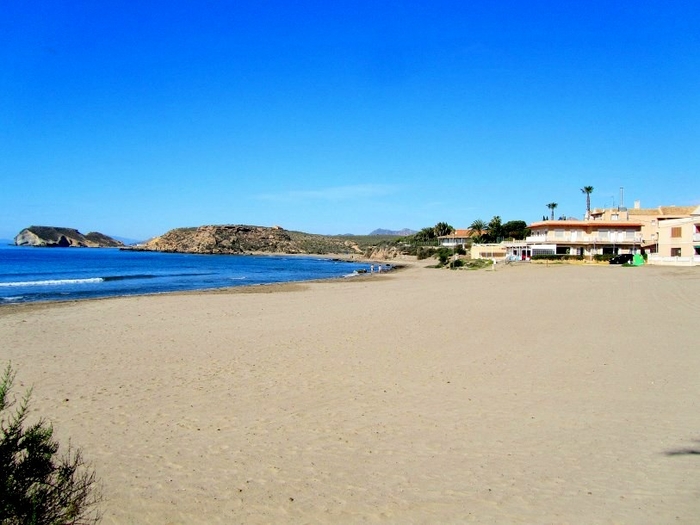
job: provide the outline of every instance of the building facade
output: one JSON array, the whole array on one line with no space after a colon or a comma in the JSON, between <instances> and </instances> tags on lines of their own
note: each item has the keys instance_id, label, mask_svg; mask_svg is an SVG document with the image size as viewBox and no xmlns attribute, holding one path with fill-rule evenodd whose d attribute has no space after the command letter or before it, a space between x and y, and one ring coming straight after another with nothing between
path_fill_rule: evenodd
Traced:
<instances>
[{"instance_id":1,"label":"building facade","mask_svg":"<svg viewBox=\"0 0 700 525\"><path fill-rule=\"evenodd\" d=\"M472 242L471 233L472 235L472 230L468 229L456 229L453 234L438 237L439 244L446 247L455 248L460 246L465 247Z\"/></svg>"},{"instance_id":2,"label":"building facade","mask_svg":"<svg viewBox=\"0 0 700 525\"><path fill-rule=\"evenodd\" d=\"M684 265L700 265L700 205L688 217L665 220L659 223L654 253L648 259L649 264Z\"/></svg>"},{"instance_id":3,"label":"building facade","mask_svg":"<svg viewBox=\"0 0 700 525\"><path fill-rule=\"evenodd\" d=\"M655 253L660 228L666 221L690 217L698 206L661 206L654 208L642 208L639 201L635 201L633 209L623 208L595 209L591 211L589 220L593 221L614 222L632 222L641 224L642 247L649 253Z\"/></svg>"},{"instance_id":4,"label":"building facade","mask_svg":"<svg viewBox=\"0 0 700 525\"><path fill-rule=\"evenodd\" d=\"M596 255L634 253L641 248L643 240L641 232L642 225L638 222L627 221L579 220L556 220L535 222L529 225L532 234L523 241L507 242L503 243L507 249L507 255L522 260L527 260L534 255L547 254L568 255L579 256L590 259Z\"/></svg>"}]
</instances>

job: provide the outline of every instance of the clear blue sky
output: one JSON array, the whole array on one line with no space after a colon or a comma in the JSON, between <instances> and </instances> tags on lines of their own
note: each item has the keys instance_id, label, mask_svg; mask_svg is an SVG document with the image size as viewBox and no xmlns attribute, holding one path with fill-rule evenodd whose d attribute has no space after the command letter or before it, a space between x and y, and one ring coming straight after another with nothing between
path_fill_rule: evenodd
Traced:
<instances>
[{"instance_id":1,"label":"clear blue sky","mask_svg":"<svg viewBox=\"0 0 700 525\"><path fill-rule=\"evenodd\" d=\"M626 206L639 199L643 206L700 204L700 7L693 1L361 1L216 1L4 0L0 6L0 237L10 238L31 224L71 227L138 239L159 235L174 227L234 223L276 226L315 233L368 233L377 227L419 229L443 221L464 228L477 218L534 221L549 213L546 203L559 203L555 214L582 217L586 207L580 187L594 185L593 207L616 205L623 186Z\"/></svg>"}]
</instances>

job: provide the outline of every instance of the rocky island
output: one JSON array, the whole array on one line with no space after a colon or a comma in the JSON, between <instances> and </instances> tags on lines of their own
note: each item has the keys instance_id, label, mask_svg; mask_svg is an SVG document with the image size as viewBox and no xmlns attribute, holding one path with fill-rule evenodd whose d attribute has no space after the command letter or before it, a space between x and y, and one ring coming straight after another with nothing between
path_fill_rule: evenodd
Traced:
<instances>
[{"instance_id":1,"label":"rocky island","mask_svg":"<svg viewBox=\"0 0 700 525\"><path fill-rule=\"evenodd\" d=\"M90 232L84 235L76 229L60 227L40 226L31 226L22 230L14 239L15 245L20 246L51 247L121 247L125 245L122 242L98 232Z\"/></svg>"},{"instance_id":2,"label":"rocky island","mask_svg":"<svg viewBox=\"0 0 700 525\"><path fill-rule=\"evenodd\" d=\"M141 245L127 248L137 250L167 252L206 254L242 254L265 253L307 254L363 254L361 249L353 240L319 235L288 231L278 226L268 227L244 225L209 225L205 226L174 229Z\"/></svg>"}]
</instances>

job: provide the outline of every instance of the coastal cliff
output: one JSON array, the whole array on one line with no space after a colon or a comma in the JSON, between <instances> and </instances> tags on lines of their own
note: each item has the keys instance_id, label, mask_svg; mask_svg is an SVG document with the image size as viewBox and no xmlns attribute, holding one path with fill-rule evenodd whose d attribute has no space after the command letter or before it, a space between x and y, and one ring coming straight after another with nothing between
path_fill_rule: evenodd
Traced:
<instances>
[{"instance_id":1,"label":"coastal cliff","mask_svg":"<svg viewBox=\"0 0 700 525\"><path fill-rule=\"evenodd\" d=\"M197 227L174 229L133 249L149 251L208 254L284 253L289 254L360 254L361 250L354 242L326 236L287 231L279 227L267 227L243 225L209 225Z\"/></svg>"},{"instance_id":2,"label":"coastal cliff","mask_svg":"<svg viewBox=\"0 0 700 525\"><path fill-rule=\"evenodd\" d=\"M84 234L75 229L59 227L39 226L31 226L22 230L14 239L15 245L20 246L53 247L122 247L124 243L98 232L91 232Z\"/></svg>"}]
</instances>

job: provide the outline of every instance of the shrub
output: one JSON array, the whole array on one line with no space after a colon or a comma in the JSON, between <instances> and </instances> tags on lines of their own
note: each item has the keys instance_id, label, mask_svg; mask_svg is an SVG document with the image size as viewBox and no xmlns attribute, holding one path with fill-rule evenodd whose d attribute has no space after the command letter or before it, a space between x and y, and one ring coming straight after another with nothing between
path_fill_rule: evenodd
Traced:
<instances>
[{"instance_id":1,"label":"shrub","mask_svg":"<svg viewBox=\"0 0 700 525\"><path fill-rule=\"evenodd\" d=\"M492 259L473 259L475 260L466 261L465 264L466 267L471 270L476 270L485 268L490 267L494 264Z\"/></svg>"},{"instance_id":2,"label":"shrub","mask_svg":"<svg viewBox=\"0 0 700 525\"><path fill-rule=\"evenodd\" d=\"M612 254L597 254L595 255L594 256L594 260L598 262L606 262L610 260L610 259L616 255Z\"/></svg>"},{"instance_id":3,"label":"shrub","mask_svg":"<svg viewBox=\"0 0 700 525\"><path fill-rule=\"evenodd\" d=\"M85 464L80 449L72 449L70 443L65 454L59 456L59 443L53 439L53 427L42 418L31 426L26 423L31 392L29 389L13 413L9 410L17 403L9 397L15 375L9 363L0 380L0 522L4 525L45 525L79 525L96 523L101 519L97 506L101 500L94 471Z\"/></svg>"},{"instance_id":4,"label":"shrub","mask_svg":"<svg viewBox=\"0 0 700 525\"><path fill-rule=\"evenodd\" d=\"M436 253L436 249L431 247L418 247L416 253L417 260L421 260L426 259L431 257Z\"/></svg>"},{"instance_id":5,"label":"shrub","mask_svg":"<svg viewBox=\"0 0 700 525\"><path fill-rule=\"evenodd\" d=\"M552 261L577 260L579 261L584 260L584 257L580 255L566 254L539 254L531 256L531 260L550 260Z\"/></svg>"}]
</instances>

